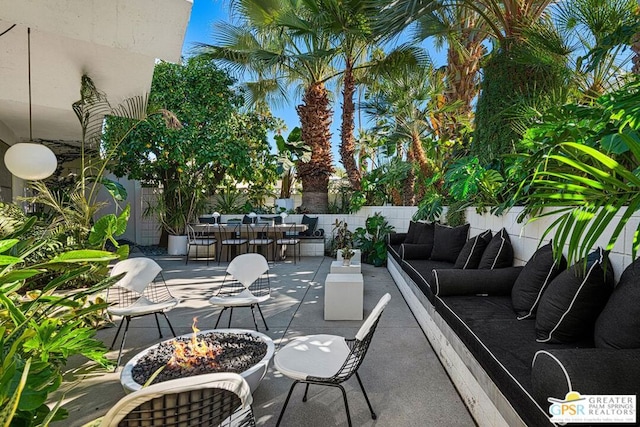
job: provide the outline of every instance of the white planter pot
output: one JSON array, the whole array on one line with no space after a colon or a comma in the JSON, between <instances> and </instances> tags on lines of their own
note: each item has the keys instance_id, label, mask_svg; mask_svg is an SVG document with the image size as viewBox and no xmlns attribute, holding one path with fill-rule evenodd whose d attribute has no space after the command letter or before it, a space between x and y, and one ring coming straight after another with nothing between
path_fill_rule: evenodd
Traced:
<instances>
[{"instance_id":1,"label":"white planter pot","mask_svg":"<svg viewBox=\"0 0 640 427\"><path fill-rule=\"evenodd\" d=\"M188 236L182 236L168 235L168 255L187 255L187 248Z\"/></svg>"},{"instance_id":2,"label":"white planter pot","mask_svg":"<svg viewBox=\"0 0 640 427\"><path fill-rule=\"evenodd\" d=\"M288 211L292 211L294 208L294 199L292 198L287 198L285 199L277 199L276 198L275 203L278 208L284 208L288 213Z\"/></svg>"}]
</instances>

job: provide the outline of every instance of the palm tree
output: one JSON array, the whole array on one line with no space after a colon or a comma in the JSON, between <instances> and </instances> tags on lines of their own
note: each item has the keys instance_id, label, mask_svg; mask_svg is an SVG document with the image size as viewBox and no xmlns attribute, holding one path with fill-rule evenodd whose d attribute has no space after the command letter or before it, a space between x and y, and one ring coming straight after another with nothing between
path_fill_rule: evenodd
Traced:
<instances>
[{"instance_id":1,"label":"palm tree","mask_svg":"<svg viewBox=\"0 0 640 427\"><path fill-rule=\"evenodd\" d=\"M575 42L573 47L578 53L593 52L598 48L597 61L584 61L584 56L578 56L575 66L576 71L575 75L579 91L583 101L593 101L604 93L615 90L620 86L624 68L631 55L622 55L627 45L623 43L609 43L608 40L612 40L611 34L621 28L631 28L637 21L638 5L635 0L568 0L557 5L554 13L556 24L563 35L568 39Z\"/></svg>"},{"instance_id":2,"label":"palm tree","mask_svg":"<svg viewBox=\"0 0 640 427\"><path fill-rule=\"evenodd\" d=\"M301 125L302 138L312 151L311 160L297 165L298 174L302 184L303 194L302 203L305 208L318 213L326 212L328 208L328 181L333 170L332 161L330 126L332 114L329 95L326 84L335 74L332 64L336 52L330 49L328 36L321 31L315 31L312 24L313 10L309 6L313 2L300 2L293 0L275 0L268 2L257 0L239 0L231 4L239 21L238 25L221 23L217 25L215 33L216 44L199 44L197 50L201 56L224 62L237 72L251 75L255 81L245 85L248 99L255 101L262 99L281 100L286 98L285 85L297 84L302 93L302 103L296 107Z\"/></svg>"},{"instance_id":3,"label":"palm tree","mask_svg":"<svg viewBox=\"0 0 640 427\"><path fill-rule=\"evenodd\" d=\"M436 172L434 160L429 158L423 145L423 140L434 134L434 127L430 117L438 113L435 100L443 88L442 83L430 62L421 66L407 64L387 71L379 75L379 79L371 85L369 89L371 93L363 105L365 112L377 121L377 130L385 134L389 140L397 145L397 152L400 157L404 151L408 163L416 165L422 179L430 179ZM404 205L414 205L416 201L415 186L416 175L411 171L405 183L404 194Z\"/></svg>"}]
</instances>

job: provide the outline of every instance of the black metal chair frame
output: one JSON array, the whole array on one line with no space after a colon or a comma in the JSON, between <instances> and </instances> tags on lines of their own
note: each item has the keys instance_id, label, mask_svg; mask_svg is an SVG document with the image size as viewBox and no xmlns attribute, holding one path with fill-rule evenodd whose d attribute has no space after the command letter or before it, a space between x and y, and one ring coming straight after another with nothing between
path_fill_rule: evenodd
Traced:
<instances>
[{"instance_id":1,"label":"black metal chair frame","mask_svg":"<svg viewBox=\"0 0 640 427\"><path fill-rule=\"evenodd\" d=\"M293 256L294 264L296 264L296 247L297 249L298 260L301 260L300 253L300 247L301 241L298 234L296 230L296 224L292 224L289 231L285 232L284 236L280 239L276 239L276 245L289 246L293 246Z\"/></svg>"},{"instance_id":2,"label":"black metal chair frame","mask_svg":"<svg viewBox=\"0 0 640 427\"><path fill-rule=\"evenodd\" d=\"M167 286L161 271L159 275L162 283L159 283L157 278L147 286L141 295L129 289L116 285L112 286L107 289L107 302L110 304L116 304L124 307L129 306L136 302L142 295L151 301L159 303L174 298ZM120 347L115 369L116 371L120 363L131 319L148 315L152 313L146 313L138 315L127 315L123 316L120 322L116 333L109 349L112 350L116 342L122 328L123 323L126 323ZM160 340L163 336L158 317L159 313L163 315L174 337L176 337L175 331L164 310L153 311L159 335Z\"/></svg>"},{"instance_id":3,"label":"black metal chair frame","mask_svg":"<svg viewBox=\"0 0 640 427\"><path fill-rule=\"evenodd\" d=\"M222 285L214 296L219 297L231 297L236 295L246 289L243 284L238 281L230 274L226 273ZM228 323L228 328L231 328L231 321L234 308L242 308L247 307L251 308L252 316L256 331L258 331L258 326L255 316L254 307L257 307L266 329L269 330L268 326L260 307L259 303L249 304L251 305L228 306L224 306L221 311L213 329L217 329L223 313L230 308L230 313ZM261 297L270 294L270 283L269 276L267 271L255 280L248 289L254 296Z\"/></svg>"},{"instance_id":4,"label":"black metal chair frame","mask_svg":"<svg viewBox=\"0 0 640 427\"><path fill-rule=\"evenodd\" d=\"M231 237L224 238L220 237L220 246L218 258L218 264L219 266L222 255L223 248L226 246L227 248L227 258L230 254L230 247L234 246L240 249L242 245L246 245L248 253L249 248L248 244L249 240L242 237L241 232L243 225L244 224L238 223L234 227L233 231L229 232L224 230L219 230L219 232L224 233L231 233Z\"/></svg>"},{"instance_id":5,"label":"black metal chair frame","mask_svg":"<svg viewBox=\"0 0 640 427\"><path fill-rule=\"evenodd\" d=\"M269 224L262 223L258 223L254 225L245 225L249 238L248 245L249 247L253 246L254 250L253 252L257 252L257 247L266 246L266 258L268 259L269 246L271 247L272 255L272 260L275 261L275 256L276 248L275 239L269 237L269 231L274 227Z\"/></svg>"},{"instance_id":6,"label":"black metal chair frame","mask_svg":"<svg viewBox=\"0 0 640 427\"><path fill-rule=\"evenodd\" d=\"M206 229L203 231L196 231L192 224L188 224L187 227L188 240L188 244L186 258L186 264L188 264L191 247L195 245L196 251L195 259L198 260L198 247L203 246L207 246L207 266L209 265L210 257L210 249L211 245L215 245L218 241L213 237L211 235L210 224L203 224L199 226ZM214 247L214 256L216 251Z\"/></svg>"},{"instance_id":7,"label":"black metal chair frame","mask_svg":"<svg viewBox=\"0 0 640 427\"><path fill-rule=\"evenodd\" d=\"M342 366L336 374L328 378L322 378L309 376L304 380L295 380L290 389L278 419L276 427L280 425L285 411L295 386L300 383L306 384L305 392L302 401L306 402L310 384L317 385L335 387L341 390L344 402L349 427L353 426L352 425L349 407L346 392L342 384L355 374L357 380L363 393L366 402L370 411L372 419L377 419L358 372L357 372L365 357L380 318L379 316L368 333L362 341L355 339L349 339L345 340L351 351Z\"/></svg>"}]
</instances>

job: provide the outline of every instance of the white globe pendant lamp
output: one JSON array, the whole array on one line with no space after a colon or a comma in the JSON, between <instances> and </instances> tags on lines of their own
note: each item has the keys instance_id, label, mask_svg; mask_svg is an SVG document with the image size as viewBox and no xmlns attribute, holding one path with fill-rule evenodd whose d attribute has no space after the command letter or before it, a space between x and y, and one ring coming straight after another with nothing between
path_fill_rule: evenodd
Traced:
<instances>
[{"instance_id":1,"label":"white globe pendant lamp","mask_svg":"<svg viewBox=\"0 0 640 427\"><path fill-rule=\"evenodd\" d=\"M55 171L57 167L57 159L53 151L44 145L32 142L24 143L17 143L11 146L7 151L4 158L7 169L14 175L19 178L27 180L42 180L52 175ZM31 90L31 65L30 42L30 28L28 28L28 69L29 91L29 139L32 141L32 113Z\"/></svg>"}]
</instances>

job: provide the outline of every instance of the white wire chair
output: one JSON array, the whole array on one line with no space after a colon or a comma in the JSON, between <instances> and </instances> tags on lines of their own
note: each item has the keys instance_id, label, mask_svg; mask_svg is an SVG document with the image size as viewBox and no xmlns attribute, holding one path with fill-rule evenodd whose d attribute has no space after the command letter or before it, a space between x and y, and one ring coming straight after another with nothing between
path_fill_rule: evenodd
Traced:
<instances>
[{"instance_id":1,"label":"white wire chair","mask_svg":"<svg viewBox=\"0 0 640 427\"><path fill-rule=\"evenodd\" d=\"M100 427L137 427L141 426L158 427L197 427L224 426L251 427L256 425L251 405L252 401L251 391L245 379L234 373L214 373L172 380L152 385L125 396L110 409L101 421Z\"/></svg>"},{"instance_id":2,"label":"white wire chair","mask_svg":"<svg viewBox=\"0 0 640 427\"><path fill-rule=\"evenodd\" d=\"M177 336L166 314L170 310L179 304L179 300L171 294L162 275L162 268L152 259L140 257L120 261L111 269L111 277L117 276L124 273L123 277L107 289L107 302L111 304L107 310L110 315L123 316L110 348L113 348L120 333L123 323L126 324L119 351L116 368L119 366L130 322L132 318L153 314L155 318L160 337L163 338L157 314L162 314L166 320L174 337Z\"/></svg>"},{"instance_id":3,"label":"white wire chair","mask_svg":"<svg viewBox=\"0 0 640 427\"><path fill-rule=\"evenodd\" d=\"M269 266L266 258L259 254L249 253L240 255L233 259L227 268L223 283L216 294L208 300L212 306L222 307L214 328L217 328L224 311L230 309L228 325L230 329L233 309L239 307L250 307L255 328L258 329L253 307L257 307L266 329L269 330L259 304L266 301L270 298Z\"/></svg>"},{"instance_id":4,"label":"white wire chair","mask_svg":"<svg viewBox=\"0 0 640 427\"><path fill-rule=\"evenodd\" d=\"M347 339L341 336L323 334L299 337L295 339L277 352L274 358L274 367L284 375L294 380L279 416L276 426L280 424L295 386L300 383L306 384L303 402L306 402L310 384L335 387L341 390L346 410L348 425L352 426L350 413L345 389L341 384L355 374L373 419L377 418L367 395L360 377L357 372L365 357L381 315L391 298L387 292L379 301L365 321L353 339Z\"/></svg>"},{"instance_id":5,"label":"white wire chair","mask_svg":"<svg viewBox=\"0 0 640 427\"><path fill-rule=\"evenodd\" d=\"M207 266L209 265L210 257L210 250L211 246L216 244L217 240L211 235L211 224L198 224L199 229L197 232L195 226L191 224L187 225L188 244L186 258L186 263L188 265L191 247L195 246L195 259L198 259L198 248L202 246L206 246L207 262ZM215 246L214 248L214 256L215 254Z\"/></svg>"}]
</instances>

